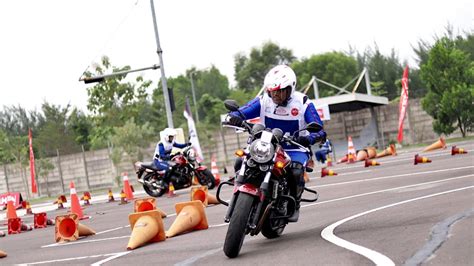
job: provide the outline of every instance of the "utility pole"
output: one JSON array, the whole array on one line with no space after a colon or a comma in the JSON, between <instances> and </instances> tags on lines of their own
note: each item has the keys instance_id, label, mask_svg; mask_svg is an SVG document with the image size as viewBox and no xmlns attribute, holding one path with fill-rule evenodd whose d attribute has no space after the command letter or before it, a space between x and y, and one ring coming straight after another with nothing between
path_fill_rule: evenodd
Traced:
<instances>
[{"instance_id":1,"label":"utility pole","mask_svg":"<svg viewBox=\"0 0 474 266\"><path fill-rule=\"evenodd\" d=\"M195 109L196 122L199 123L199 120L198 109L196 101L195 90L193 78L193 74L196 72L192 72L188 75L190 75L191 87L193 99L193 102Z\"/></svg>"},{"instance_id":2,"label":"utility pole","mask_svg":"<svg viewBox=\"0 0 474 266\"><path fill-rule=\"evenodd\" d=\"M169 95L165 73L162 55L162 50L160 44L157 25L154 4L154 0L150 0L151 10L153 19L155 35L157 47L157 52L159 59L161 74L161 80L162 84L165 103L165 108L167 117L168 127L173 128L174 128L171 108Z\"/></svg>"}]
</instances>

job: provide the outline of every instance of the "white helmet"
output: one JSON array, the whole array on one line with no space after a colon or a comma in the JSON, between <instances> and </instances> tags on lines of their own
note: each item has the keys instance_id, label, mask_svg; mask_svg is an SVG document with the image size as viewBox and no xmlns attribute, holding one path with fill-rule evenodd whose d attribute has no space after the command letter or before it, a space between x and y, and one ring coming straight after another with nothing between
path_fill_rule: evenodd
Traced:
<instances>
[{"instance_id":1,"label":"white helmet","mask_svg":"<svg viewBox=\"0 0 474 266\"><path fill-rule=\"evenodd\" d=\"M269 95L275 103L279 104L283 104L289 99L296 87L296 75L290 67L286 65L279 65L274 67L269 71L265 77L264 82L264 87ZM283 99L281 99L277 96L272 96L272 92L281 91L279 90L283 90L287 91Z\"/></svg>"},{"instance_id":2,"label":"white helmet","mask_svg":"<svg viewBox=\"0 0 474 266\"><path fill-rule=\"evenodd\" d=\"M173 142L176 135L177 135L177 131L175 129L171 128L165 128L163 132L164 134L164 141L171 143ZM170 140L170 137L172 137L174 138Z\"/></svg>"}]
</instances>

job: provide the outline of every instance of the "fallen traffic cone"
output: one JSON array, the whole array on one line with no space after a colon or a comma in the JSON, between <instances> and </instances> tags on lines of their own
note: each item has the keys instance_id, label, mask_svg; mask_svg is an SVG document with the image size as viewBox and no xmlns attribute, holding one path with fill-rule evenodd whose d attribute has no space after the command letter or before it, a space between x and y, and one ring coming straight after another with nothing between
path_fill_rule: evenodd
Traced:
<instances>
[{"instance_id":1,"label":"fallen traffic cone","mask_svg":"<svg viewBox=\"0 0 474 266\"><path fill-rule=\"evenodd\" d=\"M394 144L390 144L385 150L381 152L376 155L376 158L378 158L391 155L396 155L396 151L395 146Z\"/></svg>"},{"instance_id":2,"label":"fallen traffic cone","mask_svg":"<svg viewBox=\"0 0 474 266\"><path fill-rule=\"evenodd\" d=\"M367 159L368 157L368 152L365 150L360 150L357 152L356 161L363 161Z\"/></svg>"},{"instance_id":3,"label":"fallen traffic cone","mask_svg":"<svg viewBox=\"0 0 474 266\"><path fill-rule=\"evenodd\" d=\"M108 194L108 202L113 202L115 201L113 193L111 189L109 189Z\"/></svg>"},{"instance_id":4,"label":"fallen traffic cone","mask_svg":"<svg viewBox=\"0 0 474 266\"><path fill-rule=\"evenodd\" d=\"M84 205L91 205L90 202L91 197L90 192L86 191L86 193L85 191L82 198L81 196L81 200L83 200L84 201Z\"/></svg>"},{"instance_id":5,"label":"fallen traffic cone","mask_svg":"<svg viewBox=\"0 0 474 266\"><path fill-rule=\"evenodd\" d=\"M415 155L414 164L417 165L419 163L431 163L432 161L426 157L419 156L418 154Z\"/></svg>"},{"instance_id":6,"label":"fallen traffic cone","mask_svg":"<svg viewBox=\"0 0 474 266\"><path fill-rule=\"evenodd\" d=\"M368 154L368 158L371 159L376 157L377 153L376 149L373 147L366 147L366 149Z\"/></svg>"},{"instance_id":7,"label":"fallen traffic cone","mask_svg":"<svg viewBox=\"0 0 474 266\"><path fill-rule=\"evenodd\" d=\"M28 201L23 201L22 203L22 207L26 210L26 214L29 215L33 214L30 204Z\"/></svg>"},{"instance_id":8,"label":"fallen traffic cone","mask_svg":"<svg viewBox=\"0 0 474 266\"><path fill-rule=\"evenodd\" d=\"M332 158L331 158L330 154L327 154L326 159L326 166L329 167L333 166L332 162Z\"/></svg>"},{"instance_id":9,"label":"fallen traffic cone","mask_svg":"<svg viewBox=\"0 0 474 266\"><path fill-rule=\"evenodd\" d=\"M135 200L134 205L134 213L141 212L149 211L152 210L156 210L160 213L162 218L164 218L168 215L165 212L160 209L156 207L156 199L152 197L146 197L148 198L139 199Z\"/></svg>"},{"instance_id":10,"label":"fallen traffic cone","mask_svg":"<svg viewBox=\"0 0 474 266\"><path fill-rule=\"evenodd\" d=\"M347 163L354 163L356 158L355 159L356 153L352 139L352 138L350 135L348 138L348 158Z\"/></svg>"},{"instance_id":11,"label":"fallen traffic cone","mask_svg":"<svg viewBox=\"0 0 474 266\"><path fill-rule=\"evenodd\" d=\"M348 158L348 157L347 153L345 156L337 161L338 164L341 163L347 162Z\"/></svg>"},{"instance_id":12,"label":"fallen traffic cone","mask_svg":"<svg viewBox=\"0 0 474 266\"><path fill-rule=\"evenodd\" d=\"M219 171L218 169L216 160L214 155L213 154L211 161L211 173L213 174L215 181L215 185L219 185L220 181L220 176Z\"/></svg>"},{"instance_id":13,"label":"fallen traffic cone","mask_svg":"<svg viewBox=\"0 0 474 266\"><path fill-rule=\"evenodd\" d=\"M457 154L464 154L468 153L467 151L462 148L458 148L454 145L453 147L452 145L451 155L453 156Z\"/></svg>"},{"instance_id":14,"label":"fallen traffic cone","mask_svg":"<svg viewBox=\"0 0 474 266\"><path fill-rule=\"evenodd\" d=\"M78 228L77 226L78 233L80 237L83 236L95 235L96 234L95 230L94 230L87 226L83 224L79 223L78 224Z\"/></svg>"},{"instance_id":15,"label":"fallen traffic cone","mask_svg":"<svg viewBox=\"0 0 474 266\"><path fill-rule=\"evenodd\" d=\"M192 180L192 185L195 186L196 185L200 185L199 181L198 180L197 176L194 176Z\"/></svg>"},{"instance_id":16,"label":"fallen traffic cone","mask_svg":"<svg viewBox=\"0 0 474 266\"><path fill-rule=\"evenodd\" d=\"M0 258L2 258L7 257L7 253L1 250L0 251Z\"/></svg>"},{"instance_id":17,"label":"fallen traffic cone","mask_svg":"<svg viewBox=\"0 0 474 266\"><path fill-rule=\"evenodd\" d=\"M127 172L124 172L123 175L123 192L124 190L126 197L127 195L127 200L132 200L134 198L132 190L130 186Z\"/></svg>"},{"instance_id":18,"label":"fallen traffic cone","mask_svg":"<svg viewBox=\"0 0 474 266\"><path fill-rule=\"evenodd\" d=\"M78 220L78 215L74 213L70 213L65 215L57 216L55 220L55 238L56 242L66 242L73 241L77 240L80 236L84 236L95 235L95 231L87 226L79 223Z\"/></svg>"},{"instance_id":19,"label":"fallen traffic cone","mask_svg":"<svg viewBox=\"0 0 474 266\"><path fill-rule=\"evenodd\" d=\"M303 175L304 181L306 183L310 181L309 176L306 171L305 171Z\"/></svg>"},{"instance_id":20,"label":"fallen traffic cone","mask_svg":"<svg viewBox=\"0 0 474 266\"><path fill-rule=\"evenodd\" d=\"M40 228L46 228L47 226L47 214L44 212L40 213L38 213L34 214L34 227L35 229Z\"/></svg>"},{"instance_id":21,"label":"fallen traffic cone","mask_svg":"<svg viewBox=\"0 0 474 266\"><path fill-rule=\"evenodd\" d=\"M190 195L190 199L191 201L198 200L202 202L204 206L207 206L208 204L207 193L208 195L208 190L207 186L194 186L191 188Z\"/></svg>"},{"instance_id":22,"label":"fallen traffic cone","mask_svg":"<svg viewBox=\"0 0 474 266\"><path fill-rule=\"evenodd\" d=\"M126 196L123 190L121 190L120 197L121 203L120 201L119 205L128 204L128 201Z\"/></svg>"},{"instance_id":23,"label":"fallen traffic cone","mask_svg":"<svg viewBox=\"0 0 474 266\"><path fill-rule=\"evenodd\" d=\"M88 216L84 216L82 209L80 205L79 199L76 192L76 191L73 180L70 183L70 194L71 208L71 212L77 214L79 220L87 219L89 218Z\"/></svg>"},{"instance_id":24,"label":"fallen traffic cone","mask_svg":"<svg viewBox=\"0 0 474 266\"><path fill-rule=\"evenodd\" d=\"M6 218L9 219L18 218L15 207L14 206L12 201L8 201L7 204L7 214Z\"/></svg>"},{"instance_id":25,"label":"fallen traffic cone","mask_svg":"<svg viewBox=\"0 0 474 266\"><path fill-rule=\"evenodd\" d=\"M217 199L215 195L209 193L208 192L207 197L208 204L220 204L220 203Z\"/></svg>"},{"instance_id":26,"label":"fallen traffic cone","mask_svg":"<svg viewBox=\"0 0 474 266\"><path fill-rule=\"evenodd\" d=\"M54 203L55 204L59 205L58 206L58 209L64 209L64 207L63 203L67 202L67 197L66 199L65 195L60 195Z\"/></svg>"},{"instance_id":27,"label":"fallen traffic cone","mask_svg":"<svg viewBox=\"0 0 474 266\"><path fill-rule=\"evenodd\" d=\"M372 160L366 159L365 162L365 167L374 166L380 165L380 163L379 163L374 160Z\"/></svg>"},{"instance_id":28,"label":"fallen traffic cone","mask_svg":"<svg viewBox=\"0 0 474 266\"><path fill-rule=\"evenodd\" d=\"M195 230L199 230L208 229L208 225L207 218L205 212L204 207L201 201L192 201L188 202L177 203L175 206L177 216L175 220L171 226L166 232L166 237L169 238L180 234L184 232Z\"/></svg>"},{"instance_id":29,"label":"fallen traffic cone","mask_svg":"<svg viewBox=\"0 0 474 266\"><path fill-rule=\"evenodd\" d=\"M21 233L21 226L22 222L21 219L17 217L18 218L9 218L8 221L8 234L17 234Z\"/></svg>"},{"instance_id":30,"label":"fallen traffic cone","mask_svg":"<svg viewBox=\"0 0 474 266\"><path fill-rule=\"evenodd\" d=\"M322 178L326 176L331 176L338 175L337 173L332 170L328 169L324 167L323 169L322 167L321 174L321 178Z\"/></svg>"},{"instance_id":31,"label":"fallen traffic cone","mask_svg":"<svg viewBox=\"0 0 474 266\"><path fill-rule=\"evenodd\" d=\"M146 212L133 213L129 215L129 220L132 231L129 241L127 245L127 250L132 250L150 242L157 242L166 240L164 229L163 221L160 213L156 210L144 211Z\"/></svg>"},{"instance_id":32,"label":"fallen traffic cone","mask_svg":"<svg viewBox=\"0 0 474 266\"><path fill-rule=\"evenodd\" d=\"M437 149L444 149L446 148L446 144L444 138L442 137L440 137L439 140L430 145L423 150L423 152L431 151Z\"/></svg>"},{"instance_id":33,"label":"fallen traffic cone","mask_svg":"<svg viewBox=\"0 0 474 266\"><path fill-rule=\"evenodd\" d=\"M168 195L167 195L170 199L170 197L174 197L178 195L175 193L175 189L173 184L171 181L169 184L168 191Z\"/></svg>"},{"instance_id":34,"label":"fallen traffic cone","mask_svg":"<svg viewBox=\"0 0 474 266\"><path fill-rule=\"evenodd\" d=\"M21 226L21 231L29 231L33 230L33 227L30 225L29 225L22 223Z\"/></svg>"}]
</instances>

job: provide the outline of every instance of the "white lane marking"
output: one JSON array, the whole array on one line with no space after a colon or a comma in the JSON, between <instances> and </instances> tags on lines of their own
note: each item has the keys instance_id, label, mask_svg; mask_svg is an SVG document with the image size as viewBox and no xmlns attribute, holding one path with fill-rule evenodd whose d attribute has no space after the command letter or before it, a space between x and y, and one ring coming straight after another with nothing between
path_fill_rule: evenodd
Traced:
<instances>
[{"instance_id":1,"label":"white lane marking","mask_svg":"<svg viewBox=\"0 0 474 266\"><path fill-rule=\"evenodd\" d=\"M359 197L375 194L380 193L391 191L398 190L411 187L420 186L437 183L450 181L474 176L474 174L469 174L471 175L467 175L456 177L446 179L427 182L403 186L392 188L375 191L349 196L334 199L325 201L308 204L301 206L301 208L317 205L333 202L349 199Z\"/></svg>"},{"instance_id":2,"label":"white lane marking","mask_svg":"<svg viewBox=\"0 0 474 266\"><path fill-rule=\"evenodd\" d=\"M128 251L130 252L111 253L107 254L101 254L88 256L76 257L62 259L52 260L47 261L35 262L19 264L17 265L29 265L42 264L46 264L62 262L78 260L94 258L100 257L104 257L111 256L116 257L118 253L121 256L127 254L132 251Z\"/></svg>"},{"instance_id":3,"label":"white lane marking","mask_svg":"<svg viewBox=\"0 0 474 266\"><path fill-rule=\"evenodd\" d=\"M215 227L219 227L226 226L229 224L227 223L220 223L222 224L213 225L209 225L209 228Z\"/></svg>"},{"instance_id":4,"label":"white lane marking","mask_svg":"<svg viewBox=\"0 0 474 266\"><path fill-rule=\"evenodd\" d=\"M390 179L388 178L402 177L416 175L429 174L434 173L451 171L458 170L473 168L474 168L474 166L465 166L467 167L463 167L444 169L436 170L420 172L411 173L394 175L390 176L383 176L381 177L364 179L351 181L342 182L329 184L319 185L307 187L310 188L317 188L333 186L343 185L356 183L373 181L377 180Z\"/></svg>"},{"instance_id":5,"label":"white lane marking","mask_svg":"<svg viewBox=\"0 0 474 266\"><path fill-rule=\"evenodd\" d=\"M193 265L196 261L200 259L214 254L222 250L222 249L220 246L219 248L211 250L209 250L199 255L195 256L192 257L184 261L179 262L173 265L178 266L184 266Z\"/></svg>"},{"instance_id":6,"label":"white lane marking","mask_svg":"<svg viewBox=\"0 0 474 266\"><path fill-rule=\"evenodd\" d=\"M125 228L127 226L120 226L122 227L118 227L114 228L99 232L96 233L96 235L100 235L106 233L118 230Z\"/></svg>"},{"instance_id":7,"label":"white lane marking","mask_svg":"<svg viewBox=\"0 0 474 266\"><path fill-rule=\"evenodd\" d=\"M338 226L346 222L362 216L368 214L381 210L404 204L419 200L425 199L446 194L460 191L468 189L474 188L474 186L469 186L437 193L432 194L403 201L387 205L363 212L357 214L346 218L334 223L322 230L321 235L324 239L334 244L359 254L367 258L373 262L377 265L395 265L393 261L389 258L382 254L367 248L355 244L338 237L334 235L334 229Z\"/></svg>"},{"instance_id":8,"label":"white lane marking","mask_svg":"<svg viewBox=\"0 0 474 266\"><path fill-rule=\"evenodd\" d=\"M125 236L113 237L100 239L96 239L80 241L71 242L61 243L56 243L48 245L42 246L40 247L42 248L46 248L60 246L66 246L70 245L83 244L88 243L105 241L118 239L125 238L129 238L130 236L131 235L127 235Z\"/></svg>"},{"instance_id":9,"label":"white lane marking","mask_svg":"<svg viewBox=\"0 0 474 266\"><path fill-rule=\"evenodd\" d=\"M119 257L124 256L128 254L133 251L129 251L125 252L117 253L115 255L100 261L95 263L91 264L91 266L98 266L106 262L110 261Z\"/></svg>"}]
</instances>

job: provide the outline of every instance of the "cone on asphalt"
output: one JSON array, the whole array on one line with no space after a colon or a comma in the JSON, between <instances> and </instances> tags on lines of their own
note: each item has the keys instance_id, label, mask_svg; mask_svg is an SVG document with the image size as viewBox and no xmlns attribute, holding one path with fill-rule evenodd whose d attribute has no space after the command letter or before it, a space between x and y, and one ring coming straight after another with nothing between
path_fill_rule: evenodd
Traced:
<instances>
[{"instance_id":1,"label":"cone on asphalt","mask_svg":"<svg viewBox=\"0 0 474 266\"><path fill-rule=\"evenodd\" d=\"M77 240L80 236L84 236L95 235L95 231L89 227L78 222L79 220L78 215L74 213L69 213L65 215L57 216L55 220L55 238L56 242L66 242L73 241Z\"/></svg>"},{"instance_id":2,"label":"cone on asphalt","mask_svg":"<svg viewBox=\"0 0 474 266\"><path fill-rule=\"evenodd\" d=\"M175 206L177 216L174 222L166 232L166 237L168 238L187 232L195 230L201 230L208 229L208 225L207 218L205 212L204 207L201 201L192 201L188 202L177 203Z\"/></svg>"},{"instance_id":3,"label":"cone on asphalt","mask_svg":"<svg viewBox=\"0 0 474 266\"><path fill-rule=\"evenodd\" d=\"M388 147L384 150L376 155L376 158L378 158L391 155L396 155L396 149L394 144L390 144L389 147Z\"/></svg>"},{"instance_id":4,"label":"cone on asphalt","mask_svg":"<svg viewBox=\"0 0 474 266\"><path fill-rule=\"evenodd\" d=\"M132 250L136 248L144 245L150 242L158 242L166 240L164 229L163 221L160 213L157 209L143 212L133 213L129 215L129 220L132 232L129 241L127 245L127 250Z\"/></svg>"},{"instance_id":5,"label":"cone on asphalt","mask_svg":"<svg viewBox=\"0 0 474 266\"><path fill-rule=\"evenodd\" d=\"M371 159L376 157L377 153L376 149L373 147L366 147L366 149L368 154L368 158Z\"/></svg>"},{"instance_id":6,"label":"cone on asphalt","mask_svg":"<svg viewBox=\"0 0 474 266\"><path fill-rule=\"evenodd\" d=\"M330 169L328 169L324 167L323 169L322 167L321 174L321 178L325 177L326 176L330 176L339 175L336 172Z\"/></svg>"},{"instance_id":7,"label":"cone on asphalt","mask_svg":"<svg viewBox=\"0 0 474 266\"><path fill-rule=\"evenodd\" d=\"M94 235L96 234L95 230L94 230L87 226L83 224L79 223L77 229L80 237L81 236L85 236Z\"/></svg>"},{"instance_id":8,"label":"cone on asphalt","mask_svg":"<svg viewBox=\"0 0 474 266\"><path fill-rule=\"evenodd\" d=\"M348 157L347 153L345 156L337 161L338 164L341 163L347 162L348 158Z\"/></svg>"},{"instance_id":9,"label":"cone on asphalt","mask_svg":"<svg viewBox=\"0 0 474 266\"><path fill-rule=\"evenodd\" d=\"M6 217L7 219L18 218L15 207L14 206L12 201L7 201L7 215Z\"/></svg>"},{"instance_id":10,"label":"cone on asphalt","mask_svg":"<svg viewBox=\"0 0 474 266\"><path fill-rule=\"evenodd\" d=\"M414 160L414 165L417 165L419 163L431 163L432 161L426 157L420 156L417 154L416 153Z\"/></svg>"},{"instance_id":11,"label":"cone on asphalt","mask_svg":"<svg viewBox=\"0 0 474 266\"><path fill-rule=\"evenodd\" d=\"M156 199L152 197L148 197L144 198L135 200L134 205L134 213L140 212L144 212L153 210L157 210L161 215L162 218L164 218L168 215L165 212L160 209L156 207Z\"/></svg>"},{"instance_id":12,"label":"cone on asphalt","mask_svg":"<svg viewBox=\"0 0 474 266\"><path fill-rule=\"evenodd\" d=\"M67 199L65 195L61 195L56 199L58 200L54 201L55 202L53 203L58 205L58 209L64 209L64 207L63 203L67 202Z\"/></svg>"},{"instance_id":13,"label":"cone on asphalt","mask_svg":"<svg viewBox=\"0 0 474 266\"><path fill-rule=\"evenodd\" d=\"M132 190L130 186L129 180L128 178L128 174L129 173L125 172L123 174L123 192L124 190L126 197L127 195L127 200L132 200L134 198Z\"/></svg>"},{"instance_id":14,"label":"cone on asphalt","mask_svg":"<svg viewBox=\"0 0 474 266\"><path fill-rule=\"evenodd\" d=\"M7 257L7 253L1 250L0 251L0 258L2 258Z\"/></svg>"},{"instance_id":15,"label":"cone on asphalt","mask_svg":"<svg viewBox=\"0 0 474 266\"><path fill-rule=\"evenodd\" d=\"M348 158L347 163L354 163L356 160L355 155L356 157L356 153L352 139L352 138L350 135L348 138Z\"/></svg>"},{"instance_id":16,"label":"cone on asphalt","mask_svg":"<svg viewBox=\"0 0 474 266\"><path fill-rule=\"evenodd\" d=\"M208 204L219 204L221 203L217 200L216 196L210 193L209 194L208 192L207 197Z\"/></svg>"},{"instance_id":17,"label":"cone on asphalt","mask_svg":"<svg viewBox=\"0 0 474 266\"><path fill-rule=\"evenodd\" d=\"M122 188L120 195L120 201L119 205L129 204L128 203L128 201L126 195L123 190Z\"/></svg>"},{"instance_id":18,"label":"cone on asphalt","mask_svg":"<svg viewBox=\"0 0 474 266\"><path fill-rule=\"evenodd\" d=\"M454 145L453 147L452 145L451 155L453 156L457 154L464 154L468 153L467 151L462 148L458 148Z\"/></svg>"},{"instance_id":19,"label":"cone on asphalt","mask_svg":"<svg viewBox=\"0 0 474 266\"><path fill-rule=\"evenodd\" d=\"M198 200L202 202L204 206L207 206L208 204L208 200L207 196L208 192L208 187L206 186L192 186L190 192L190 201Z\"/></svg>"},{"instance_id":20,"label":"cone on asphalt","mask_svg":"<svg viewBox=\"0 0 474 266\"><path fill-rule=\"evenodd\" d=\"M308 175L306 171L305 171L303 175L304 181L306 183L310 181L309 175Z\"/></svg>"},{"instance_id":21,"label":"cone on asphalt","mask_svg":"<svg viewBox=\"0 0 474 266\"><path fill-rule=\"evenodd\" d=\"M26 214L29 215L33 214L30 203L28 202L30 201L23 201L22 204L22 208L24 208L26 210Z\"/></svg>"},{"instance_id":22,"label":"cone on asphalt","mask_svg":"<svg viewBox=\"0 0 474 266\"><path fill-rule=\"evenodd\" d=\"M365 167L375 166L380 165L380 163L374 160L372 160L366 159L365 162Z\"/></svg>"},{"instance_id":23,"label":"cone on asphalt","mask_svg":"<svg viewBox=\"0 0 474 266\"><path fill-rule=\"evenodd\" d=\"M357 161L365 161L368 157L368 153L365 149L357 151L356 160Z\"/></svg>"},{"instance_id":24,"label":"cone on asphalt","mask_svg":"<svg viewBox=\"0 0 474 266\"><path fill-rule=\"evenodd\" d=\"M111 189L109 189L108 194L108 202L113 202L115 201L113 193Z\"/></svg>"},{"instance_id":25,"label":"cone on asphalt","mask_svg":"<svg viewBox=\"0 0 474 266\"><path fill-rule=\"evenodd\" d=\"M169 198L174 197L178 196L177 195L175 191L175 190L174 186L172 182L169 183L168 191L168 195L167 195Z\"/></svg>"},{"instance_id":26,"label":"cone on asphalt","mask_svg":"<svg viewBox=\"0 0 474 266\"><path fill-rule=\"evenodd\" d=\"M38 213L34 214L34 227L35 229L42 228L46 228L47 226L47 214L44 212L40 213Z\"/></svg>"},{"instance_id":27,"label":"cone on asphalt","mask_svg":"<svg viewBox=\"0 0 474 266\"><path fill-rule=\"evenodd\" d=\"M423 148L423 152L431 151L437 149L445 149L446 147L446 143L443 137L440 137L439 140L433 143L424 149Z\"/></svg>"},{"instance_id":28,"label":"cone on asphalt","mask_svg":"<svg viewBox=\"0 0 474 266\"><path fill-rule=\"evenodd\" d=\"M8 234L17 234L21 233L21 227L22 223L21 219L17 217L18 218L9 218L8 221Z\"/></svg>"},{"instance_id":29,"label":"cone on asphalt","mask_svg":"<svg viewBox=\"0 0 474 266\"><path fill-rule=\"evenodd\" d=\"M91 196L90 192L86 191L85 191L83 195L83 197L81 197L81 201L82 200L84 201L84 205L91 205L90 200L91 200Z\"/></svg>"},{"instance_id":30,"label":"cone on asphalt","mask_svg":"<svg viewBox=\"0 0 474 266\"><path fill-rule=\"evenodd\" d=\"M215 156L213 155L211 159L211 172L213 175L215 180L215 184L218 185L219 185L220 181L220 176Z\"/></svg>"},{"instance_id":31,"label":"cone on asphalt","mask_svg":"<svg viewBox=\"0 0 474 266\"><path fill-rule=\"evenodd\" d=\"M327 153L326 158L326 166L329 167L333 166L332 159L329 153L328 155Z\"/></svg>"},{"instance_id":32,"label":"cone on asphalt","mask_svg":"<svg viewBox=\"0 0 474 266\"><path fill-rule=\"evenodd\" d=\"M71 181L70 184L70 194L71 208L71 212L77 214L79 220L87 219L91 217L85 216L84 215L82 209L80 205L79 199L76 192L75 186L73 181Z\"/></svg>"}]
</instances>

